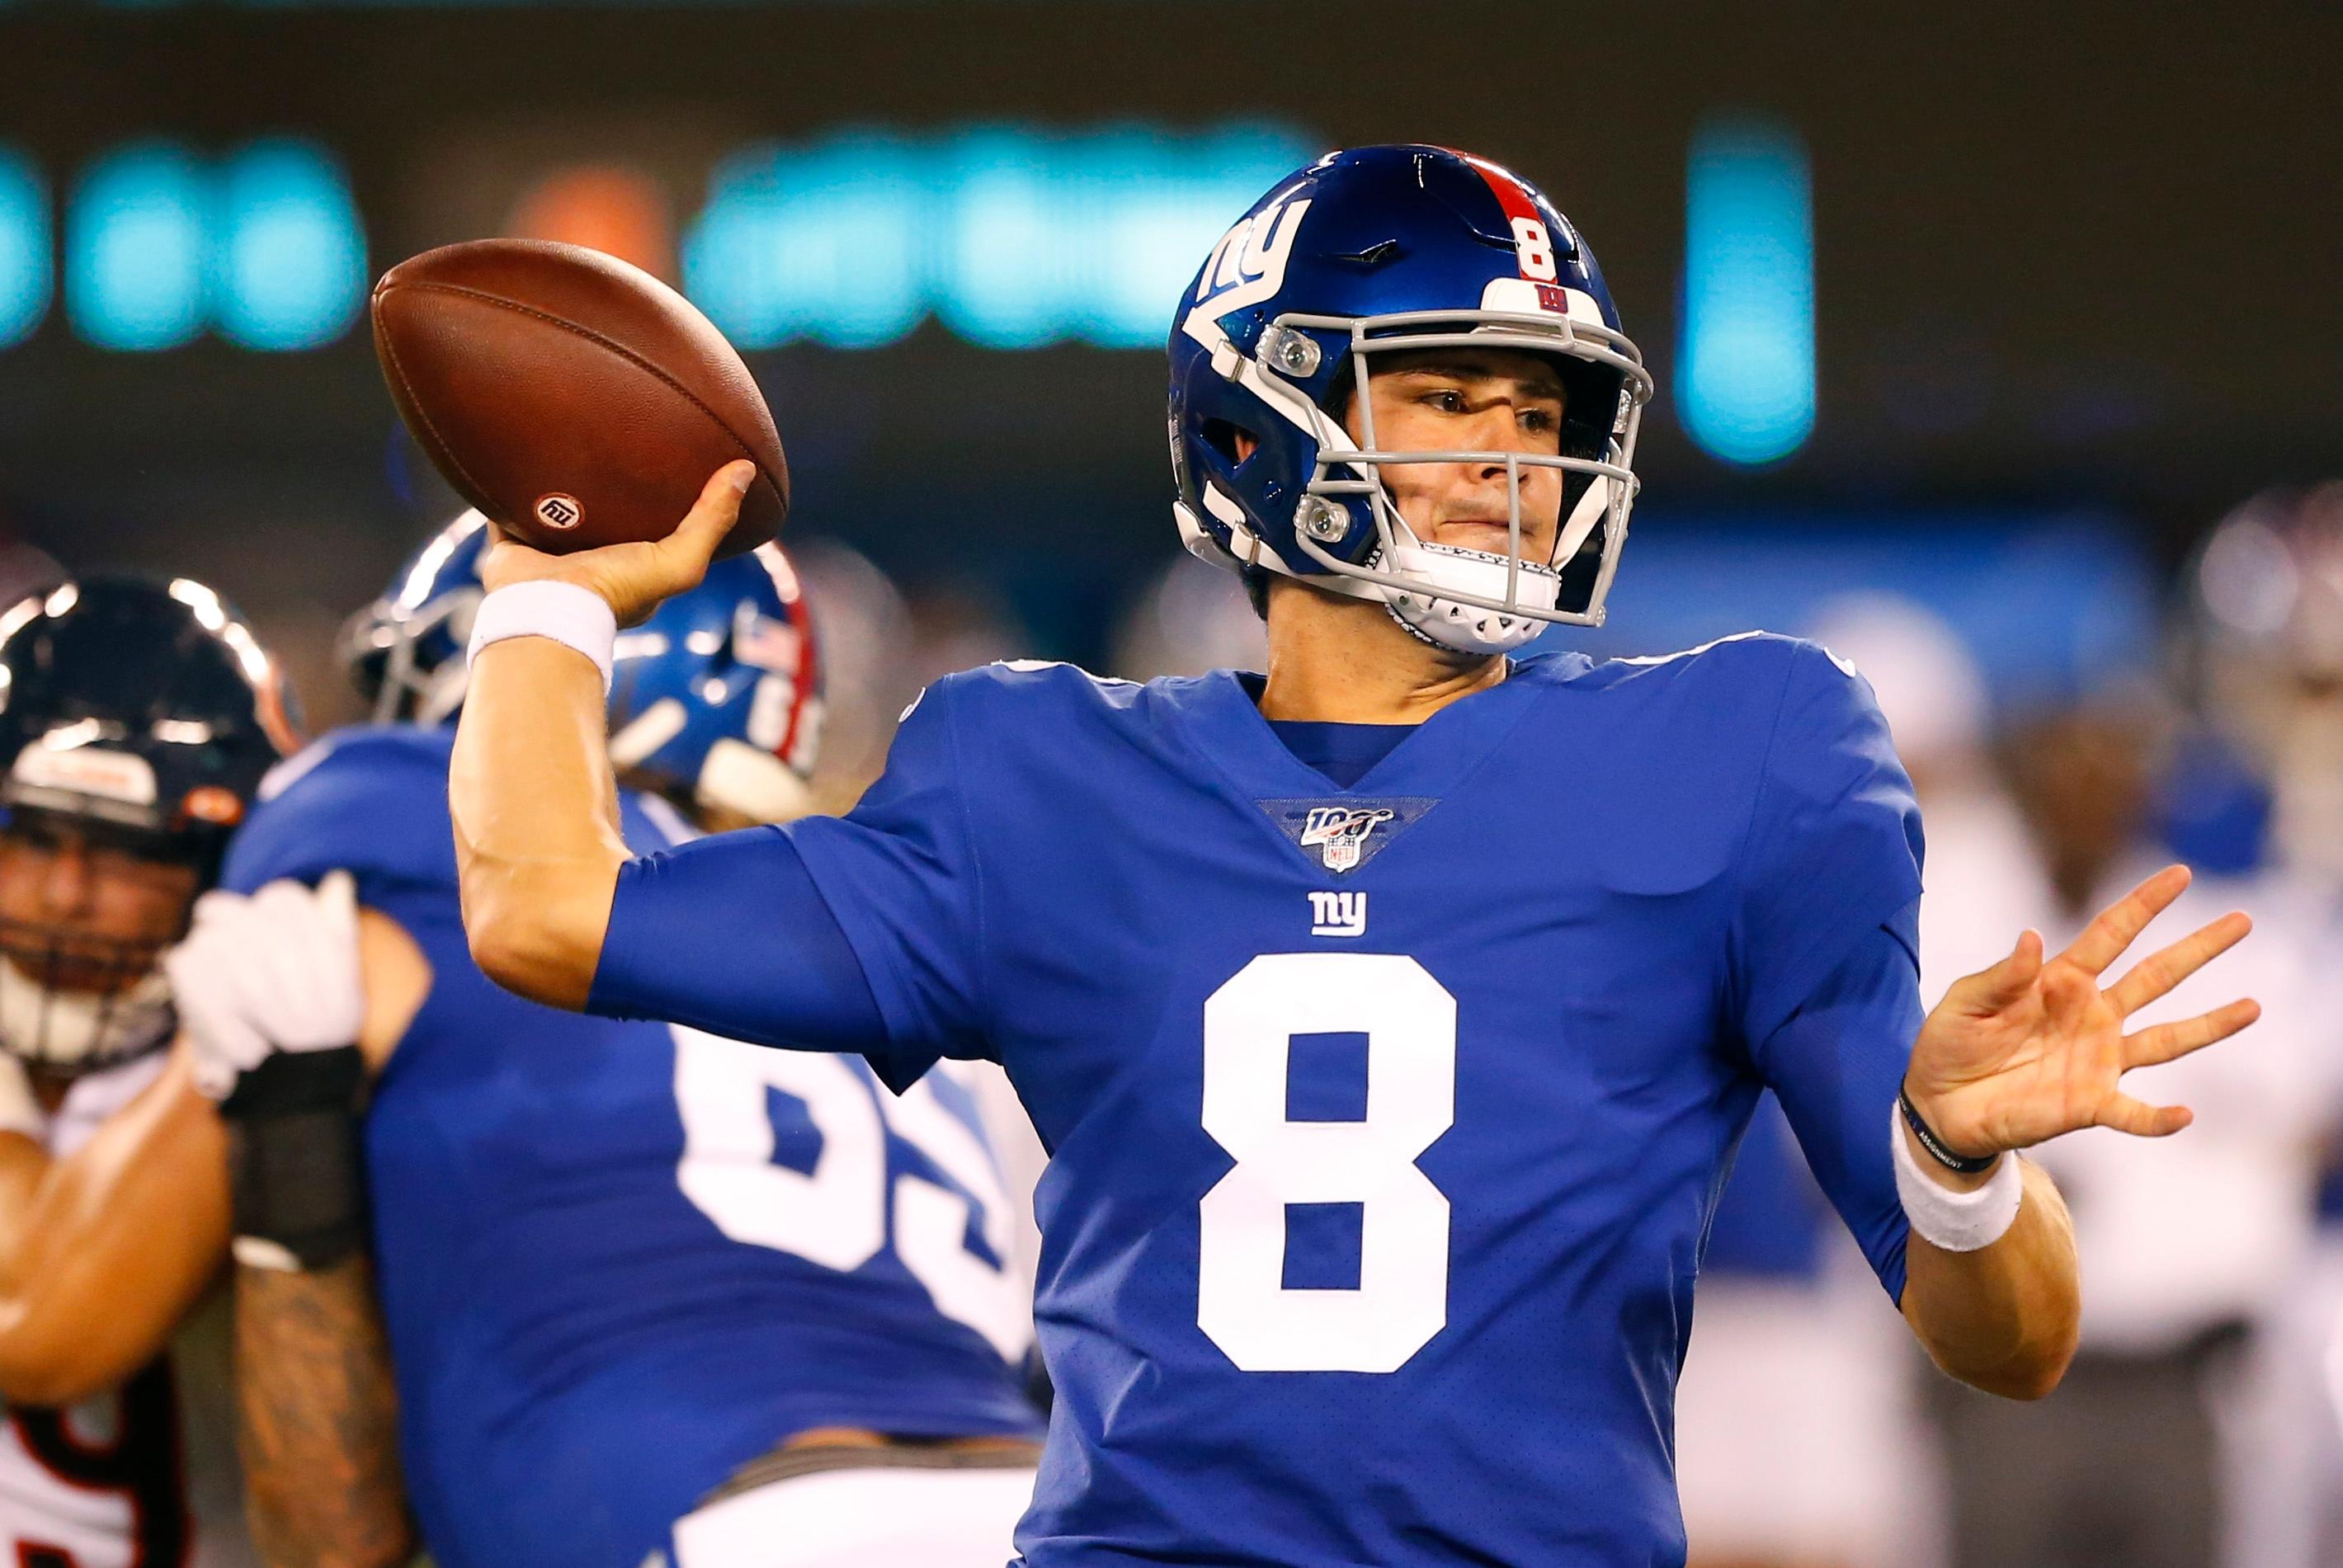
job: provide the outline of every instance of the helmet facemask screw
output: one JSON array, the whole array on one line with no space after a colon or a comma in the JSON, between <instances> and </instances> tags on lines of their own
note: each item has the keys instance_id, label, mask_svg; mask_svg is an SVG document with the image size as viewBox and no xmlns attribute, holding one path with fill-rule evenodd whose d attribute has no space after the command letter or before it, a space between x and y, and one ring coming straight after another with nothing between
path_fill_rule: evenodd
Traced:
<instances>
[{"instance_id":1,"label":"helmet facemask screw","mask_svg":"<svg viewBox=\"0 0 2343 1568\"><path fill-rule=\"evenodd\" d=\"M1349 531L1349 520L1342 508L1322 498L1307 497L1300 503L1296 512L1296 523L1305 535L1322 543L1332 543L1340 539Z\"/></svg>"},{"instance_id":2,"label":"helmet facemask screw","mask_svg":"<svg viewBox=\"0 0 2343 1568\"><path fill-rule=\"evenodd\" d=\"M1272 327L1264 334L1261 355L1284 375L1298 378L1307 377L1318 369L1322 361L1322 351L1317 342L1302 332L1284 327Z\"/></svg>"}]
</instances>

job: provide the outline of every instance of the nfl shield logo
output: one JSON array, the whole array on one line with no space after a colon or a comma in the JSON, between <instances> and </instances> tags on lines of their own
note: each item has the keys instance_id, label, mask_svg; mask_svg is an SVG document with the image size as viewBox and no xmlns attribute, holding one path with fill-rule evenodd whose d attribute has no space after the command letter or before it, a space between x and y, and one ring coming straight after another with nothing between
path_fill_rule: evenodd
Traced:
<instances>
[{"instance_id":1,"label":"nfl shield logo","mask_svg":"<svg viewBox=\"0 0 2343 1568\"><path fill-rule=\"evenodd\" d=\"M1308 813L1298 842L1305 848L1319 847L1324 868L1337 873L1349 871L1361 862L1366 839L1380 824L1392 820L1396 813L1389 808L1312 807Z\"/></svg>"}]
</instances>

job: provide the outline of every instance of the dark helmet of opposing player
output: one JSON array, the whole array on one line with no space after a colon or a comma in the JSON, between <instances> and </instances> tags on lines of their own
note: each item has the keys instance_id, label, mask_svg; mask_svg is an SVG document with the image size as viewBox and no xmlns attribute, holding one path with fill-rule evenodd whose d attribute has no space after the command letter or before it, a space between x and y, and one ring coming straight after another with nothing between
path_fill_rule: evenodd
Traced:
<instances>
[{"instance_id":1,"label":"dark helmet of opposing player","mask_svg":"<svg viewBox=\"0 0 2343 1568\"><path fill-rule=\"evenodd\" d=\"M1188 548L1206 560L1303 578L1332 592L1384 602L1404 625L1443 646L1484 654L1518 648L1551 622L1600 625L1638 484L1632 467L1640 416L1653 386L1583 237L1542 192L1496 164L1434 146L1386 146L1336 152L1282 180L1215 246L1179 306L1170 340L1170 425L1180 528ZM1363 411L1375 356L1450 347L1527 350L1553 359L1563 377L1565 399L1561 456L1377 450L1368 410L1360 441L1343 427L1342 399L1355 389ZM1382 469L1394 463L1481 460L1506 466L1513 545L1503 554L1418 539L1390 501ZM1561 521L1549 559L1524 558L1520 471L1542 466L1563 473ZM1239 433L1256 444L1241 455Z\"/></svg>"},{"instance_id":2,"label":"dark helmet of opposing player","mask_svg":"<svg viewBox=\"0 0 2343 1568\"><path fill-rule=\"evenodd\" d=\"M609 719L612 761L630 783L689 806L761 821L787 820L810 809L807 782L814 764L822 720L821 671L806 599L798 578L778 545L711 564L700 586L666 600L644 623L619 634L614 650ZM433 538L403 569L388 592L354 617L343 633L344 658L377 722L444 723L459 710L468 683L465 650L483 588L478 568L488 539L484 518L468 510Z\"/></svg>"},{"instance_id":3,"label":"dark helmet of opposing player","mask_svg":"<svg viewBox=\"0 0 2343 1568\"><path fill-rule=\"evenodd\" d=\"M192 890L207 886L265 772L297 744L281 673L246 624L212 589L191 580L97 576L68 582L21 600L0 616L0 798L12 838L47 844L67 839L193 869ZM0 920L0 1047L52 1072L75 1072L126 1059L164 1043L171 1023L168 992L156 962L176 930L136 940L114 939L23 917Z\"/></svg>"}]
</instances>

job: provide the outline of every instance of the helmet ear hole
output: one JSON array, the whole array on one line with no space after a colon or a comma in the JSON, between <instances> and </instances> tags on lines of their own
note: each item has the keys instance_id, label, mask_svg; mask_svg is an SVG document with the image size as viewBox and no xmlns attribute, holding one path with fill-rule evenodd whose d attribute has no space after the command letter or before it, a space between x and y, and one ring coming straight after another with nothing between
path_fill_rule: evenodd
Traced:
<instances>
[{"instance_id":1,"label":"helmet ear hole","mask_svg":"<svg viewBox=\"0 0 2343 1568\"><path fill-rule=\"evenodd\" d=\"M1221 419L1210 419L1200 422L1199 433L1203 442L1232 467L1241 466L1260 447L1261 440L1255 433L1231 421Z\"/></svg>"}]
</instances>

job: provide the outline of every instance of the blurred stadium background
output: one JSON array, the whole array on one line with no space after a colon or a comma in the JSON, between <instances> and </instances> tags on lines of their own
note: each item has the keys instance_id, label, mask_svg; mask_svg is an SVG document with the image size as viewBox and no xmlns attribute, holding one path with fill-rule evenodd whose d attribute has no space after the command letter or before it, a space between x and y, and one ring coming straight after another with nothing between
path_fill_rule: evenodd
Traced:
<instances>
[{"instance_id":1,"label":"blurred stadium background","mask_svg":"<svg viewBox=\"0 0 2343 1568\"><path fill-rule=\"evenodd\" d=\"M997 0L560 5L450 0L0 0L0 518L19 570L132 564L206 578L242 603L294 668L313 729L356 716L331 658L335 628L454 507L394 419L364 329L366 287L392 261L456 238L520 233L596 244L677 282L741 344L773 404L798 482L792 531L831 639L837 800L874 770L900 701L931 674L996 656L1060 657L1132 676L1252 658L1258 637L1231 582L1181 560L1168 517L1160 351L1172 299L1229 221L1286 167L1342 143L1416 139L1469 146L1537 178L1585 231L1663 389L1638 464L1647 482L1601 652L1654 652L1753 626L1832 633L1876 679L1932 808L1931 919L1950 963L1980 957L1960 934L2061 923L2105 875L2159 839L2278 904L2343 833L2316 813L2334 672L2304 650L2340 626L2298 493L2343 471L2343 206L2335 185L2343 11L2298 0L2196 12L2068 4L1915 7ZM2099 1377L2002 1427L1912 1373L1890 1334L1829 1329L1822 1352L1862 1387L1814 1367L1835 1270L1790 1171L1721 1240L1714 1272L1754 1281L1750 1313L1717 1307L1713 1402L1687 1403L1686 1490L1741 1478L1694 1509L1694 1543L1714 1563L2207 1563L2279 1568L2343 1557L2315 1521L2343 1487L2318 1362L2333 1316L2312 1196L2343 1095L2343 1009L2316 985L2232 1053L2263 1061L2204 1091L2235 1096L2246 1201L2278 1212L2247 1257L2205 1263L2216 1111L2189 1190L2159 1181L2146 1216L2103 1225L2149 1260L2086 1267L2137 1311L2091 1330ZM2320 883L2268 944L2306 956L2270 985L2318 976L2333 888ZM2028 1442L2112 1452L2122 1487L2052 1475ZM1810 1402L1876 1441L1784 1432L1783 1398L1826 1385ZM2026 1478L2063 1501L2038 1523L2004 1491ZM2074 1192L2082 1225L2132 1167ZM2201 548L2220 519L2268 495L2214 553ZM1734 1522L1770 1512L1800 1521L1743 1541ZM1724 1387L1732 1360L1776 1377Z\"/></svg>"}]
</instances>

